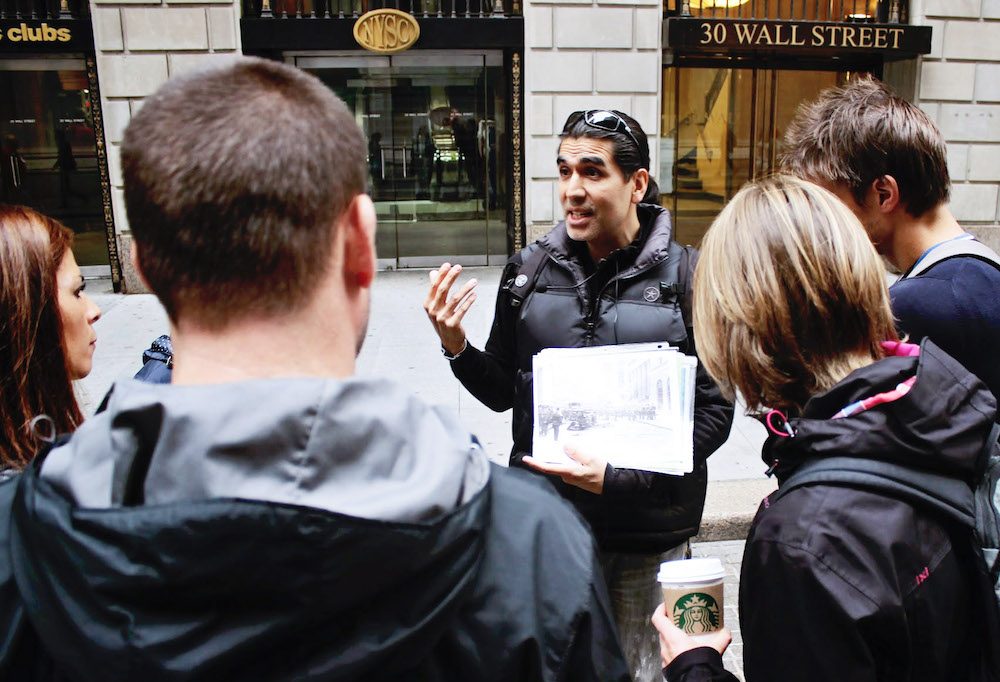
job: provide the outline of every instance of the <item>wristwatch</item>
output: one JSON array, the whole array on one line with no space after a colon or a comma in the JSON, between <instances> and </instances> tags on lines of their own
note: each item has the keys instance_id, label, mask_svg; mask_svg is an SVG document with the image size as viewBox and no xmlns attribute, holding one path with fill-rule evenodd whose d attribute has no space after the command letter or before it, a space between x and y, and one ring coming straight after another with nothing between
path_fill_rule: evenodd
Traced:
<instances>
[{"instance_id":1,"label":"wristwatch","mask_svg":"<svg viewBox=\"0 0 1000 682\"><path fill-rule=\"evenodd\" d=\"M468 343L467 338L463 343L463 345L459 352L454 354L449 353L447 349L442 345L441 350L444 357L450 361L457 359L468 347Z\"/></svg>"}]
</instances>

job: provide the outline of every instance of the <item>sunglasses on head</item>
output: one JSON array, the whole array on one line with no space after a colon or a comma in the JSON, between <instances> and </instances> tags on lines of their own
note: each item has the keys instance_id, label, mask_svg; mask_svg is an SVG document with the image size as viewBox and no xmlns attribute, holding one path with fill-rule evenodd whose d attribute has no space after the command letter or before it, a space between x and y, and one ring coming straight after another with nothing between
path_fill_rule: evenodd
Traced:
<instances>
[{"instance_id":1,"label":"sunglasses on head","mask_svg":"<svg viewBox=\"0 0 1000 682\"><path fill-rule=\"evenodd\" d=\"M563 130L564 134L582 118L588 126L609 132L624 132L634 143L641 156L643 152L643 147L639 142L628 123L615 111L597 109L573 112L568 118Z\"/></svg>"}]
</instances>

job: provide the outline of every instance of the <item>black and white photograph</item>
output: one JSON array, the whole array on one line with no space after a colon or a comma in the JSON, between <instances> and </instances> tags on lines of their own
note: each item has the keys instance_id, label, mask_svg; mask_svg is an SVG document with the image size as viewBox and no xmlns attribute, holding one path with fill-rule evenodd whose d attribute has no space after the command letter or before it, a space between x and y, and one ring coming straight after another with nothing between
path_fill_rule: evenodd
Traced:
<instances>
[{"instance_id":1,"label":"black and white photograph","mask_svg":"<svg viewBox=\"0 0 1000 682\"><path fill-rule=\"evenodd\" d=\"M570 461L563 449L568 444L606 458L615 466L676 474L689 473L692 468L693 383L696 361L663 343L653 343L570 349L560 348L546 349L534 357L534 399L535 411L533 443L534 456L544 462L565 463Z\"/></svg>"}]
</instances>

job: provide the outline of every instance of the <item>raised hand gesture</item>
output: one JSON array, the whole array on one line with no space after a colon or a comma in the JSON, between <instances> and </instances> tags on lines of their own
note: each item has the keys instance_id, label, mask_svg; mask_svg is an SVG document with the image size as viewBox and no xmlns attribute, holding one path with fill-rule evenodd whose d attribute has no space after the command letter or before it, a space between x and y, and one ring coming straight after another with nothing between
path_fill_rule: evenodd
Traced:
<instances>
[{"instance_id":1,"label":"raised hand gesture","mask_svg":"<svg viewBox=\"0 0 1000 682\"><path fill-rule=\"evenodd\" d=\"M477 296L474 290L478 283L476 279L471 279L464 284L454 296L449 297L450 290L463 269L460 264L452 265L446 262L437 269L429 272L430 288L424 304L424 308L445 350L452 355L460 353L466 347L466 334L462 325L462 320Z\"/></svg>"}]
</instances>

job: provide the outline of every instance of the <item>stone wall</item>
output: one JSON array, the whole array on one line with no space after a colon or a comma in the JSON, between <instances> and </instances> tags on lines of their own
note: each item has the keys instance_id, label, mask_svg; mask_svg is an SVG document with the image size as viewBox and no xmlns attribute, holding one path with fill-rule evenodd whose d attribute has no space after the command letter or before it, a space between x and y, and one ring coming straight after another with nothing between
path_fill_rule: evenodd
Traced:
<instances>
[{"instance_id":1,"label":"stone wall","mask_svg":"<svg viewBox=\"0 0 1000 682\"><path fill-rule=\"evenodd\" d=\"M1000 249L1000 0L911 0L912 23L933 26L932 52L922 60L917 96L921 107L937 122L948 144L948 163L953 185L951 209L960 223L996 249Z\"/></svg>"},{"instance_id":2,"label":"stone wall","mask_svg":"<svg viewBox=\"0 0 1000 682\"><path fill-rule=\"evenodd\" d=\"M661 6L658 0L529 0L525 5L525 155L527 244L542 234L563 216L556 195L557 176L555 160L559 141L558 135L567 116L575 110L598 108L619 109L635 117L650 137L652 169L657 167L661 77Z\"/></svg>"},{"instance_id":3,"label":"stone wall","mask_svg":"<svg viewBox=\"0 0 1000 682\"><path fill-rule=\"evenodd\" d=\"M122 266L124 291L134 293L144 290L131 266L130 254L131 239L124 207L120 158L120 145L125 127L144 99L171 76L193 69L227 60L240 53L239 26L239 3L230 0L91 0L97 60L114 216Z\"/></svg>"}]
</instances>

